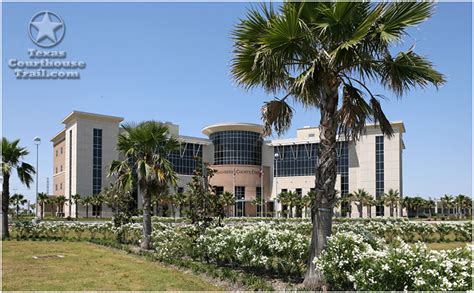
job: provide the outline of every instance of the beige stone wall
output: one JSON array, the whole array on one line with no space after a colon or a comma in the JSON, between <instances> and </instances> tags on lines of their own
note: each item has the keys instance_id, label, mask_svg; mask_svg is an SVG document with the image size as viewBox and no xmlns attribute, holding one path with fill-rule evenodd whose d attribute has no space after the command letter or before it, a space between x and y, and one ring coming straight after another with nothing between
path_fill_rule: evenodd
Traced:
<instances>
[{"instance_id":1,"label":"beige stone wall","mask_svg":"<svg viewBox=\"0 0 474 293\"><path fill-rule=\"evenodd\" d=\"M63 136L57 140L53 145L53 195L57 196L60 195L64 195L65 187L65 160L66 156L65 151L65 141Z\"/></svg>"}]
</instances>

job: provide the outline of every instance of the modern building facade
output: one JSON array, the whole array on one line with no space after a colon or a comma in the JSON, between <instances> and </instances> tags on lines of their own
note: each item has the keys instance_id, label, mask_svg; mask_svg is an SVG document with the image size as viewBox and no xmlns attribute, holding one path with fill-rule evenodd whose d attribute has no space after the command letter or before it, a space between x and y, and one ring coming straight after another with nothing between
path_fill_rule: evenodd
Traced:
<instances>
[{"instance_id":1,"label":"modern building facade","mask_svg":"<svg viewBox=\"0 0 474 293\"><path fill-rule=\"evenodd\" d=\"M235 195L236 204L232 212L232 216L254 216L260 213L261 207L254 202L262 196L265 202L263 210L266 214L279 216L285 208L276 200L277 194L286 191L291 191L304 195L314 188L314 178L319 138L319 127L305 127L298 129L295 138L287 139L263 140L262 135L263 126L257 124L243 123L226 123L211 125L203 128L202 132L206 137L191 137L180 134L178 125L168 122L162 122L168 126L171 135L177 137L181 144L180 150L171 154L169 158L179 176L179 182L175 192L186 192L197 162L194 157L199 157L217 171L210 183L215 186L217 192L230 192ZM63 120L64 129L52 138L54 157L54 166L53 187L54 195L65 195L67 202L64 211L65 215L74 217L76 208L73 203L69 206L69 198L75 194L86 196L98 193L110 183L106 175L111 161L120 158L116 148L117 137L121 130L120 125L124 118L74 111ZM393 122L394 136L390 139L383 136L377 125L367 125L366 132L357 142L341 140L338 143L337 181L336 188L343 196L358 189L364 189L375 197L380 197L390 189L398 190L403 197L402 158L404 148L403 135L405 128L403 122ZM335 209L336 215L358 217L357 209L343 204ZM371 212L371 216L389 216L388 208L381 206L373 206ZM110 212L104 207L93 207L89 215L109 216ZM79 217L84 216L85 212L83 207L79 207ZM368 217L366 207L363 215Z\"/></svg>"}]
</instances>

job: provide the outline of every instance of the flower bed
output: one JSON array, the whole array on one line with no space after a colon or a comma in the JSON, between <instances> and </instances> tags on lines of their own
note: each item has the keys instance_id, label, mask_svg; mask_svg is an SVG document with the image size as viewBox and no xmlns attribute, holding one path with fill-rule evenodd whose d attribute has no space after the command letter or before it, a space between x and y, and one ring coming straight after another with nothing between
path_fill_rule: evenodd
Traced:
<instances>
[{"instance_id":1,"label":"flower bed","mask_svg":"<svg viewBox=\"0 0 474 293\"><path fill-rule=\"evenodd\" d=\"M453 224L430 224L404 221L392 222L368 222L342 223L334 226L334 233L325 252L317 261L318 266L322 268L332 289L385 290L442 290L463 288L473 282L465 276L471 269L471 259L469 253L461 249L442 252L430 252L423 244L408 245L416 240L435 241L457 240L471 241L471 223L459 225ZM221 227L211 227L199 232L194 226L183 223L176 225L156 221L153 225L152 241L155 257L161 260L192 260L224 266L231 266L275 274L281 277L297 279L301 278L305 270L311 232L311 222L299 223L283 222L234 224ZM110 223L88 224L75 223L45 222L36 225L29 222L17 223L11 227L13 236L21 239L32 238L83 240L101 239L135 245L140 243L142 228L140 223L132 223L116 228ZM389 278L393 278L393 286L389 287Z\"/></svg>"},{"instance_id":2,"label":"flower bed","mask_svg":"<svg viewBox=\"0 0 474 293\"><path fill-rule=\"evenodd\" d=\"M333 290L436 290L440 291L451 290L470 290L472 286L472 264L471 251L466 248L459 248L454 250L440 251L428 251L425 244L418 242L413 247L399 238L387 245L383 240L350 232L336 234L328 239L327 247L320 257L314 260L317 267L323 271L325 278Z\"/></svg>"}]
</instances>

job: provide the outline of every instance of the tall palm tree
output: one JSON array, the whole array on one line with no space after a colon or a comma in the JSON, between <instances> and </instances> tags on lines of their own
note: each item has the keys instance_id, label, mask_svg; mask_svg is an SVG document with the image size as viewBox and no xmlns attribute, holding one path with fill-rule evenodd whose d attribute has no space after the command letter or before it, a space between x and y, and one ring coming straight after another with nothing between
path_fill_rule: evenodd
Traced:
<instances>
[{"instance_id":1,"label":"tall palm tree","mask_svg":"<svg viewBox=\"0 0 474 293\"><path fill-rule=\"evenodd\" d=\"M384 204L389 206L390 210L390 217L393 217L394 215L394 208L397 207L400 201L400 196L398 190L390 189L389 190L389 191L383 195L383 200Z\"/></svg>"},{"instance_id":2,"label":"tall palm tree","mask_svg":"<svg viewBox=\"0 0 474 293\"><path fill-rule=\"evenodd\" d=\"M11 204L15 207L16 213L16 217L18 220L19 216L19 209L27 203L27 201L23 195L19 194L15 194L10 198Z\"/></svg>"},{"instance_id":3,"label":"tall palm tree","mask_svg":"<svg viewBox=\"0 0 474 293\"><path fill-rule=\"evenodd\" d=\"M76 221L78 219L78 215L79 205L81 198L80 194L75 194L72 196L72 200L74 204L75 208L75 217Z\"/></svg>"},{"instance_id":4,"label":"tall palm tree","mask_svg":"<svg viewBox=\"0 0 474 293\"><path fill-rule=\"evenodd\" d=\"M137 183L138 191L142 198L143 204L143 238L141 242L141 248L146 249L150 249L150 236L152 231L151 220L151 204L152 194L157 191L170 184L176 186L177 176L168 157L169 153L179 148L179 142L169 134L168 127L155 121L149 121L138 124L127 124L123 125L124 132L119 135L118 140L118 151L126 158L122 161L115 161L111 163L110 174L117 177L121 185L127 190L131 190L135 182Z\"/></svg>"},{"instance_id":5,"label":"tall palm tree","mask_svg":"<svg viewBox=\"0 0 474 293\"><path fill-rule=\"evenodd\" d=\"M44 219L45 205L48 200L48 195L45 193L39 193L38 196L38 201L39 205L41 208L40 219Z\"/></svg>"},{"instance_id":6,"label":"tall palm tree","mask_svg":"<svg viewBox=\"0 0 474 293\"><path fill-rule=\"evenodd\" d=\"M321 253L331 232L333 207L336 200L335 191L336 173L336 139L338 134L342 134L348 139L358 139L363 132L366 121L371 120L379 124L381 131L389 137L393 134L393 130L383 111L377 95L369 89L368 82L377 82L400 97L413 87L425 87L430 84L437 86L445 82L443 75L436 71L428 60L414 52L413 48L393 54L392 45L400 42L406 34L407 28L421 23L432 15L435 4L424 2L404 2L381 3L332 1L334 2L284 2L277 11L266 5L261 9L251 8L246 17L237 24L233 31L234 45L234 57L230 69L236 82L246 88L263 87L266 91L284 97L265 103L262 109L265 135L271 134L273 128L279 135L290 128L293 110L286 101L290 98L307 108L319 109L320 114L318 163L315 176L316 197L312 207L313 230L304 285L309 288L320 288L324 284L322 272L315 267L313 259Z\"/></svg>"},{"instance_id":7,"label":"tall palm tree","mask_svg":"<svg viewBox=\"0 0 474 293\"><path fill-rule=\"evenodd\" d=\"M33 181L33 175L35 174L35 170L33 166L23 161L24 157L28 155L29 153L27 149L19 146L19 140L10 141L4 137L2 139L2 161L1 163L3 179L2 194L2 211L3 215L2 224L2 238L9 237L8 226L8 212L10 196L10 180L13 170L15 169L20 182L28 187Z\"/></svg>"},{"instance_id":8,"label":"tall palm tree","mask_svg":"<svg viewBox=\"0 0 474 293\"><path fill-rule=\"evenodd\" d=\"M358 209L360 219L361 218L363 217L363 206L366 205L367 201L370 197L369 193L363 189L358 189L358 190L354 192L349 194L349 197L351 202L355 202Z\"/></svg>"}]
</instances>

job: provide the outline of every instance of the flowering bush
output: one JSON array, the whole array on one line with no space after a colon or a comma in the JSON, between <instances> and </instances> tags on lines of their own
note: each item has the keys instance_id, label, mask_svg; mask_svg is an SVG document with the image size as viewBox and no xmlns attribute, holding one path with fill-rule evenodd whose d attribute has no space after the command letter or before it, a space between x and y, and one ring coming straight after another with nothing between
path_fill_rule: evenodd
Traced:
<instances>
[{"instance_id":1,"label":"flowering bush","mask_svg":"<svg viewBox=\"0 0 474 293\"><path fill-rule=\"evenodd\" d=\"M328 245L320 257L314 260L317 267L322 270L325 278L333 290L469 290L472 286L472 262L470 251L466 248L444 251L433 251L427 250L426 245L419 242L412 247L399 238L388 245L380 239L370 239L352 232L334 234L328 240Z\"/></svg>"}]
</instances>

